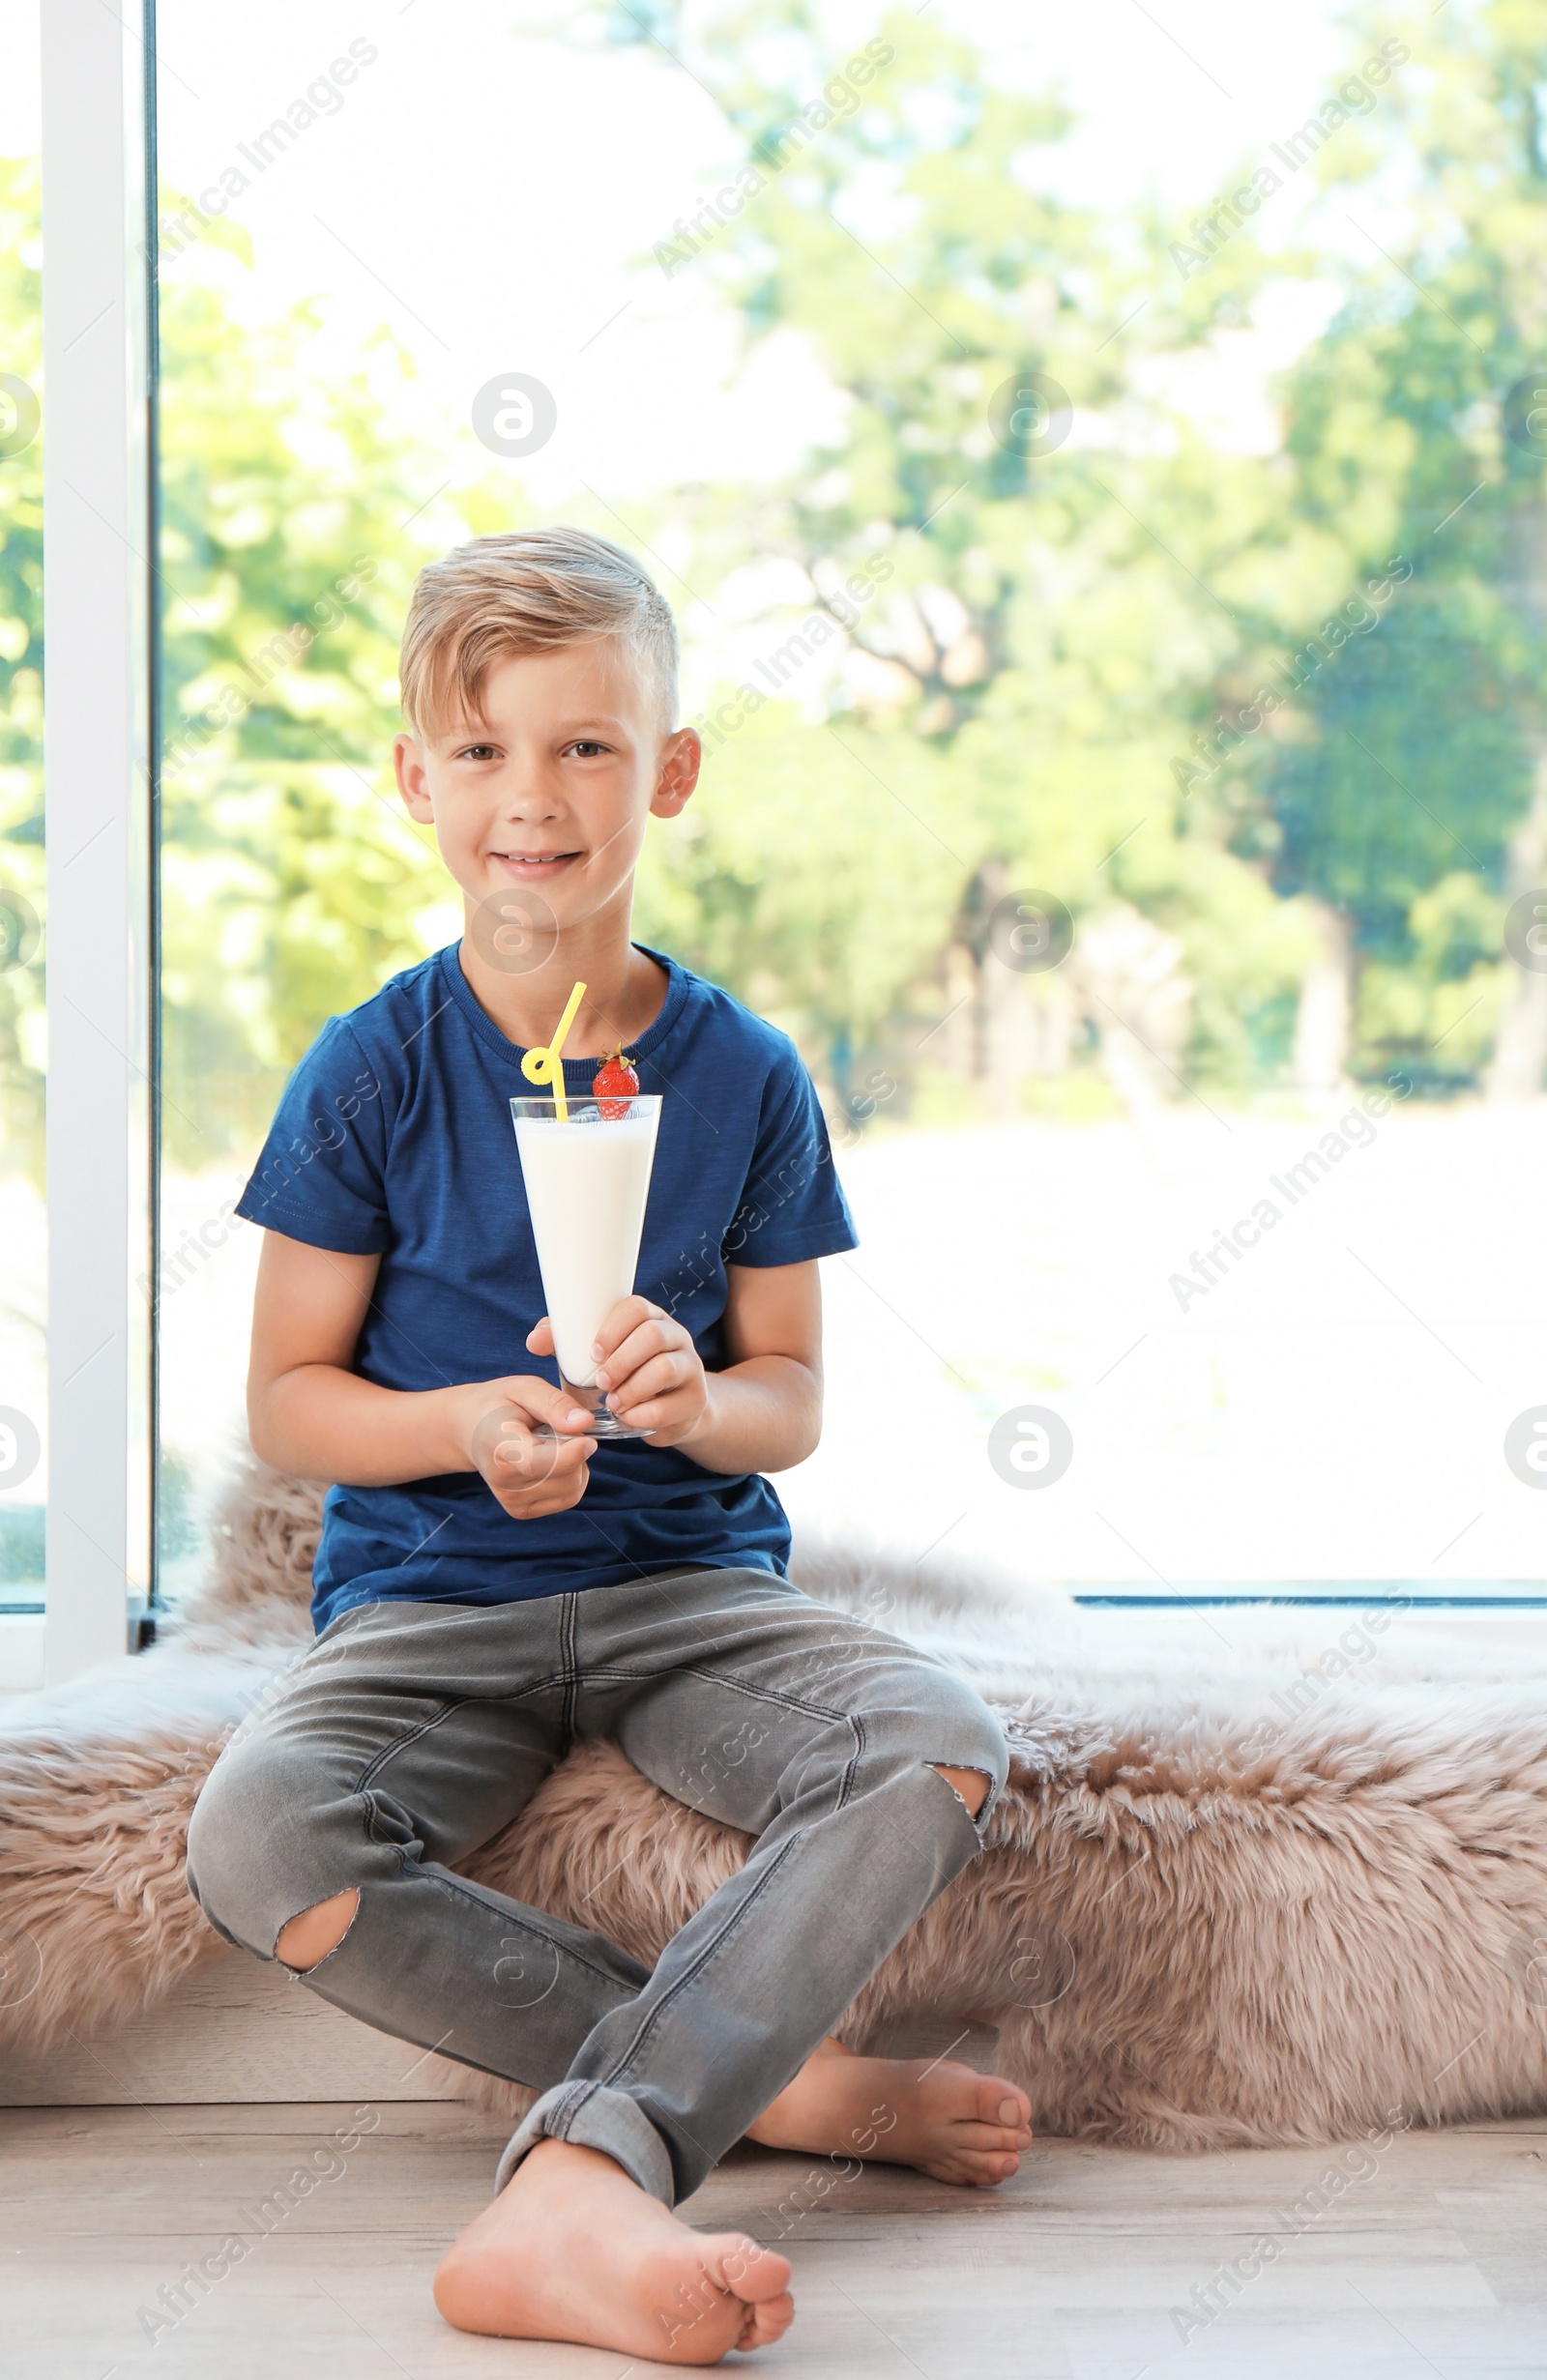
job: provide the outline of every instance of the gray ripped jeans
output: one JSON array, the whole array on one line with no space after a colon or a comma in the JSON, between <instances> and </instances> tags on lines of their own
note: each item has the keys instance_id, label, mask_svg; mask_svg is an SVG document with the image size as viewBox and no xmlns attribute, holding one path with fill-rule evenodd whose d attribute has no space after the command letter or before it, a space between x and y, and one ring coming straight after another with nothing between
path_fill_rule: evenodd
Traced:
<instances>
[{"instance_id":1,"label":"gray ripped jeans","mask_svg":"<svg viewBox=\"0 0 1547 2380\"><path fill-rule=\"evenodd\" d=\"M757 1569L681 1570L621 1584L494 1606L381 1602L342 1614L225 1748L198 1800L189 1832L189 1884L221 1936L268 1959L291 1917L354 1887L359 1908L343 1939L303 1981L369 2025L541 2092L500 2161L499 2186L545 2134L601 2150L668 2206L686 2196L793 2076L897 1940L974 1856L1008 1762L1001 1727L968 1684L928 1658ZM653 1973L608 1939L507 1898L455 1872L454 1866L510 1822L572 1743L608 1736L665 1792L756 1837L749 1860L669 1942ZM935 1764L984 1771L993 1782L976 1822Z\"/></svg>"}]
</instances>

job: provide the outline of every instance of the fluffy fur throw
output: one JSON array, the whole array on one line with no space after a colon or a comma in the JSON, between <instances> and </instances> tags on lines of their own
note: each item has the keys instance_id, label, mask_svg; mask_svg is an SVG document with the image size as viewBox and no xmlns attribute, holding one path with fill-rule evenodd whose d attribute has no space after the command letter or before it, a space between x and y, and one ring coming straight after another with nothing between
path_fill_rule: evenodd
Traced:
<instances>
[{"instance_id":1,"label":"fluffy fur throw","mask_svg":"<svg viewBox=\"0 0 1547 2380\"><path fill-rule=\"evenodd\" d=\"M849 2013L842 2034L857 2048L923 2013L1000 2026L1000 2067L1030 2093L1036 2129L1171 2150L1334 2139L1386 2125L1539 2112L1547 2107L1547 1652L1488 1657L1401 1608L1369 1626L1350 1611L1101 1612L982 1576L938 1584L884 1557L813 1551L797 1567L807 1589L927 1648L970 1676L1007 1721L1015 1763L984 1854L899 1945ZM306 1598L319 1512L315 1490L254 1467L235 1487L219 1526L212 1585L154 1651L18 1703L0 1720L0 2042L36 2048L152 2004L219 1946L183 1886L187 1815L220 1743L277 1669L309 1641ZM744 1856L746 1839L670 1801L605 1745L575 1753L468 1872L504 1891L606 1932L647 1960ZM452 2068L467 2097L517 2108L524 2095Z\"/></svg>"}]
</instances>

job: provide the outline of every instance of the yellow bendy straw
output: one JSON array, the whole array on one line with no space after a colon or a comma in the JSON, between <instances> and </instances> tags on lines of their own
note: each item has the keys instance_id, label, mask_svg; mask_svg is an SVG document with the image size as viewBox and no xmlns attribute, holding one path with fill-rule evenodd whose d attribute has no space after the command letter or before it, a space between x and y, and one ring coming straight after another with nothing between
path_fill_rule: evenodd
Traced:
<instances>
[{"instance_id":1,"label":"yellow bendy straw","mask_svg":"<svg viewBox=\"0 0 1547 2380\"><path fill-rule=\"evenodd\" d=\"M564 1086L562 1050L564 1042L572 1025L587 987L583 981L577 981L573 987L550 1045L530 1049L522 1059L522 1071L530 1082L551 1086L559 1121L569 1120Z\"/></svg>"}]
</instances>

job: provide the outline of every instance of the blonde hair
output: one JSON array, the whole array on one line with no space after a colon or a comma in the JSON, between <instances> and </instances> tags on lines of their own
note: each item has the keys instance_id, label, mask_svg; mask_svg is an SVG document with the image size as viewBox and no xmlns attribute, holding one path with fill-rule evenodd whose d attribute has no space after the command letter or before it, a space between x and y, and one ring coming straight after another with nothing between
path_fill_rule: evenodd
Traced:
<instances>
[{"instance_id":1,"label":"blonde hair","mask_svg":"<svg viewBox=\"0 0 1547 2380\"><path fill-rule=\"evenodd\" d=\"M500 659L616 636L660 703L665 727L675 724L677 702L678 638L671 609L649 575L628 553L606 538L574 528L560 526L477 538L420 571L409 606L400 652L400 704L411 733L434 732L457 707L471 721L479 718L488 671Z\"/></svg>"}]
</instances>

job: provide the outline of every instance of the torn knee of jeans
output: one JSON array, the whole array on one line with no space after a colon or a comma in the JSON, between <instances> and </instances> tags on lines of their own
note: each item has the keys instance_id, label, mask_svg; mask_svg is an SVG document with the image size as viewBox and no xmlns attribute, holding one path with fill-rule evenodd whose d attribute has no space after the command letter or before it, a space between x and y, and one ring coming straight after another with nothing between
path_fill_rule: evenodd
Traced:
<instances>
[{"instance_id":1,"label":"torn knee of jeans","mask_svg":"<svg viewBox=\"0 0 1547 2380\"><path fill-rule=\"evenodd\" d=\"M359 1888L350 1888L298 1913L280 1929L275 1944L275 1957L297 1975L310 1974L338 1949L358 1918L361 1898ZM339 1910L340 1923L330 1918L309 1930L306 1921L346 1901L350 1903L346 1911ZM285 1935L292 1935L288 1951L285 1946Z\"/></svg>"},{"instance_id":2,"label":"torn knee of jeans","mask_svg":"<svg viewBox=\"0 0 1547 2380\"><path fill-rule=\"evenodd\" d=\"M931 1762L929 1766L944 1778L976 1824L993 1789L994 1780L989 1773L972 1766Z\"/></svg>"}]
</instances>

